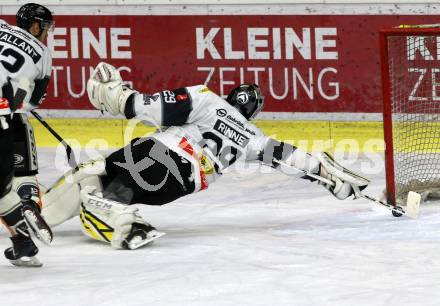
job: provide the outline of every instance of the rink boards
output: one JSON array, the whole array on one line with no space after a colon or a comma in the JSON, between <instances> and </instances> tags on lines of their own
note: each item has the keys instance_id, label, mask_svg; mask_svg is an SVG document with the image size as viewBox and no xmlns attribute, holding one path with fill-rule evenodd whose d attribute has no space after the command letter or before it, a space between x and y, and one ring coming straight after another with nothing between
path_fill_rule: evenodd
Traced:
<instances>
[{"instance_id":1,"label":"rink boards","mask_svg":"<svg viewBox=\"0 0 440 306\"><path fill-rule=\"evenodd\" d=\"M337 121L315 120L256 120L256 124L267 135L293 144L309 151L318 151L327 150L339 152L383 152L383 127L381 121ZM45 120L64 138L68 140L71 145L84 147L88 146L102 149L120 147L124 145L124 138L128 141L136 137L146 136L157 129L139 124L132 128L127 129L128 121L123 119L63 118L49 118ZM42 147L56 147L59 143L43 126L34 119L30 119L35 130L37 146Z\"/></svg>"}]
</instances>

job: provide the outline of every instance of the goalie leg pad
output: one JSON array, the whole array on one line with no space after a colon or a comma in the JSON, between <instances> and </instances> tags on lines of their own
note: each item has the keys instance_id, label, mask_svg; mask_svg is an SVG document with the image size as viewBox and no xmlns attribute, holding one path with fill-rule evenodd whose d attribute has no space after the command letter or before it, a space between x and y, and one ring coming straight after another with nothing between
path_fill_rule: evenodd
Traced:
<instances>
[{"instance_id":1,"label":"goalie leg pad","mask_svg":"<svg viewBox=\"0 0 440 306\"><path fill-rule=\"evenodd\" d=\"M77 183L83 181L83 180L92 176L101 176L106 174L106 162L105 158L99 158L92 160L82 163L75 168L70 170L63 175L51 188L53 188L66 182L71 183Z\"/></svg>"},{"instance_id":2,"label":"goalie leg pad","mask_svg":"<svg viewBox=\"0 0 440 306\"><path fill-rule=\"evenodd\" d=\"M81 164L76 168L71 170L61 177L42 197L43 206L42 213L43 216L48 223L53 226L60 224L73 217L79 215L81 201L80 196L81 189L87 186L93 186L97 192L102 191L102 186L100 176L105 174L105 159L95 159Z\"/></svg>"},{"instance_id":3,"label":"goalie leg pad","mask_svg":"<svg viewBox=\"0 0 440 306\"><path fill-rule=\"evenodd\" d=\"M50 226L55 226L64 222L78 215L80 207L80 188L79 184L74 183L74 184L65 183L50 189L47 193L43 194L42 198L43 206L42 211L42 215L46 221Z\"/></svg>"},{"instance_id":4,"label":"goalie leg pad","mask_svg":"<svg viewBox=\"0 0 440 306\"><path fill-rule=\"evenodd\" d=\"M143 245L138 241L134 244L130 244L132 238L140 236L133 234L137 224L142 224L154 229L151 225L144 221L138 213L138 209L122 204L118 202L106 199L94 194L95 190L90 187L86 187L81 192L81 198L82 202L80 214L80 218L82 225L82 230L85 235L97 240L110 243L112 247L119 249L122 248L129 248L133 249ZM151 236L145 236L145 239L151 239ZM153 240L157 238L156 236Z\"/></svg>"}]
</instances>

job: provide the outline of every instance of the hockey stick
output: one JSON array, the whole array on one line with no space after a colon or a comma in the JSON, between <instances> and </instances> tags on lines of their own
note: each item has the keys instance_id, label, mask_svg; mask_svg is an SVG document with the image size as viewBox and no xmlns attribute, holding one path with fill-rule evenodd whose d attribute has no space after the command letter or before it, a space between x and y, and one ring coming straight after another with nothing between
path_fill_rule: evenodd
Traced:
<instances>
[{"instance_id":1,"label":"hockey stick","mask_svg":"<svg viewBox=\"0 0 440 306\"><path fill-rule=\"evenodd\" d=\"M36 111L32 110L33 111L30 111L35 118L54 136L57 140L61 142L61 143L65 148L68 161L69 165L73 168L77 167L77 164L75 156L71 147L57 132L50 127L50 126Z\"/></svg>"},{"instance_id":2,"label":"hockey stick","mask_svg":"<svg viewBox=\"0 0 440 306\"><path fill-rule=\"evenodd\" d=\"M417 25L403 24L396 27L394 28L436 28L440 27L440 24L436 23L438 24L421 24Z\"/></svg>"},{"instance_id":3,"label":"hockey stick","mask_svg":"<svg viewBox=\"0 0 440 306\"><path fill-rule=\"evenodd\" d=\"M398 217L404 215L411 218L417 218L419 212L419 208L421 197L418 193L410 191L408 194L406 210L404 210L401 206L397 205L393 205L375 198L368 195L362 194L358 187L354 187L355 191L355 198L363 198L368 200L376 204L380 205L384 207L392 212L393 216ZM280 160L274 159L274 162L302 173L310 177L320 181L333 187L336 184L330 180L320 176L298 168L292 165L287 164Z\"/></svg>"}]
</instances>

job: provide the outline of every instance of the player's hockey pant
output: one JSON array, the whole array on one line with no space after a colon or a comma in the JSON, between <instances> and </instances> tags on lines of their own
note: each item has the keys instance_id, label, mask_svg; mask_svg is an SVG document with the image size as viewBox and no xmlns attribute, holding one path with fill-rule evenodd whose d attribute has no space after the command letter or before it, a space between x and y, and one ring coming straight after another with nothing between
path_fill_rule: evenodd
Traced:
<instances>
[{"instance_id":1,"label":"player's hockey pant","mask_svg":"<svg viewBox=\"0 0 440 306\"><path fill-rule=\"evenodd\" d=\"M8 115L6 119L9 127L6 129L0 128L0 216L2 217L3 221L10 229L11 235L14 235L16 230L21 229L22 234L23 233L27 232L27 227L23 220L21 209L20 199L16 193L12 189L12 181L14 173L14 131L11 127L11 121Z\"/></svg>"},{"instance_id":2,"label":"player's hockey pant","mask_svg":"<svg viewBox=\"0 0 440 306\"><path fill-rule=\"evenodd\" d=\"M15 152L15 176L17 177L32 176L38 174L38 170L37 153L36 146L33 129L28 119L26 114L19 114L15 113L13 117L11 127L14 131L14 145L13 145Z\"/></svg>"},{"instance_id":3,"label":"player's hockey pant","mask_svg":"<svg viewBox=\"0 0 440 306\"><path fill-rule=\"evenodd\" d=\"M13 146L14 142L14 138L13 129L9 128L5 130L0 127L0 198L3 198L11 189L11 184L14 172L14 150ZM11 122L7 116L7 122L10 127Z\"/></svg>"},{"instance_id":4,"label":"player's hockey pant","mask_svg":"<svg viewBox=\"0 0 440 306\"><path fill-rule=\"evenodd\" d=\"M140 143L139 138L133 139L129 145L111 154L106 160L106 168L107 176L103 177L103 181L104 187L107 193L119 188L117 186L123 185L129 192L129 196L119 200L130 204L139 203L149 205L161 205L166 204L195 191L195 185L192 179L192 168L191 163L155 139L147 137L148 138L142 138ZM164 159L158 157L157 152L162 152L161 156ZM178 168L178 174L174 171Z\"/></svg>"},{"instance_id":5,"label":"player's hockey pant","mask_svg":"<svg viewBox=\"0 0 440 306\"><path fill-rule=\"evenodd\" d=\"M33 129L28 119L26 114L18 114L16 113L12 119L11 128L14 132L14 157L15 169L13 185L13 190L22 198L30 198L41 207L40 192L36 176L38 170L37 153Z\"/></svg>"}]
</instances>

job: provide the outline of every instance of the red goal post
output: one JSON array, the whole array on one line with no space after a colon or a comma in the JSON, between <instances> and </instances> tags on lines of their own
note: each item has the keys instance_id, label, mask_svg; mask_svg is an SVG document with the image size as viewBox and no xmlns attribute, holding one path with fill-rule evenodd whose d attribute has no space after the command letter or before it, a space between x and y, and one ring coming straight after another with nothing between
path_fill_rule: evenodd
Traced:
<instances>
[{"instance_id":1,"label":"red goal post","mask_svg":"<svg viewBox=\"0 0 440 306\"><path fill-rule=\"evenodd\" d=\"M440 25L401 26L397 28L380 30L380 44L383 100L383 112L387 201L393 204L405 202L408 191L414 191L426 196L430 193L434 193L440 190Z\"/></svg>"}]
</instances>

